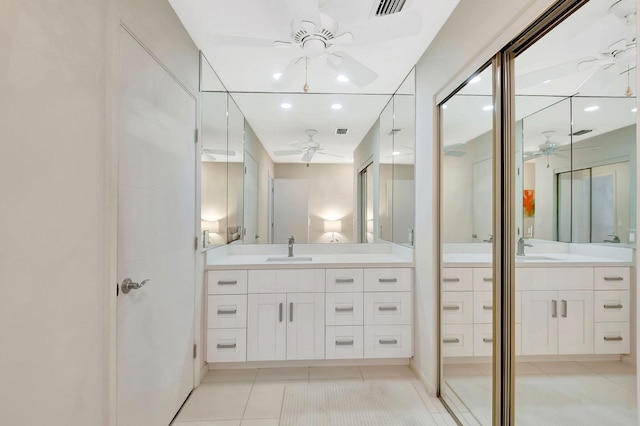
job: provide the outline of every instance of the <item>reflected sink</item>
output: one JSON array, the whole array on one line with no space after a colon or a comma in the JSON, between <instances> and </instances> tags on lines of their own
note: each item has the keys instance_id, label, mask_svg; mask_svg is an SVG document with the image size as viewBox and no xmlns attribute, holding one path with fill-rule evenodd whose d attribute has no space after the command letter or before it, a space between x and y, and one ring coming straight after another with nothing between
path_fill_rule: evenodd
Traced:
<instances>
[{"instance_id":1,"label":"reflected sink","mask_svg":"<svg viewBox=\"0 0 640 426\"><path fill-rule=\"evenodd\" d=\"M541 255L525 255L523 256L516 256L516 261L557 261L562 260L557 258Z\"/></svg>"},{"instance_id":2,"label":"reflected sink","mask_svg":"<svg viewBox=\"0 0 640 426\"><path fill-rule=\"evenodd\" d=\"M308 262L312 261L312 257L308 256L296 256L292 257L284 256L277 256L275 257L270 257L265 260L268 262Z\"/></svg>"}]
</instances>

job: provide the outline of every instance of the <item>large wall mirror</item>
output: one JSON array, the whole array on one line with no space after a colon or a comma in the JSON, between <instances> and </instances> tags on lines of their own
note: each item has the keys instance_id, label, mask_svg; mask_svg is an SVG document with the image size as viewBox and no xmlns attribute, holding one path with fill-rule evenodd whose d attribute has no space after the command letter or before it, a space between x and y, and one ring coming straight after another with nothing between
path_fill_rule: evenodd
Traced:
<instances>
[{"instance_id":1,"label":"large wall mirror","mask_svg":"<svg viewBox=\"0 0 640 426\"><path fill-rule=\"evenodd\" d=\"M392 242L412 246L414 221L415 84L413 70L395 94L234 93L226 92L203 56L204 65L202 95L202 228L209 245L285 243L291 234L297 243L348 243L365 242L359 238L358 196L361 189L358 183L358 172L362 153L366 153L369 169L369 199L372 211L365 227L369 230L366 242Z\"/></svg>"}]
</instances>

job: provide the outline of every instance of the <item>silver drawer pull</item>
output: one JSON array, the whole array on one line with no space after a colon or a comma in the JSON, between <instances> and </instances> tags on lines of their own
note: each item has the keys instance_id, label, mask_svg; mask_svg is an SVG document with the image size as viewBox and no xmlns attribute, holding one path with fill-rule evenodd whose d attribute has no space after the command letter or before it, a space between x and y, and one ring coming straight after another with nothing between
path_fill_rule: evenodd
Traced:
<instances>
[{"instance_id":1,"label":"silver drawer pull","mask_svg":"<svg viewBox=\"0 0 640 426\"><path fill-rule=\"evenodd\" d=\"M492 277L483 277L483 279L481 279L485 282L491 282L493 281Z\"/></svg>"},{"instance_id":2,"label":"silver drawer pull","mask_svg":"<svg viewBox=\"0 0 640 426\"><path fill-rule=\"evenodd\" d=\"M623 281L624 279L623 277L617 276L605 276L604 279L606 281Z\"/></svg>"},{"instance_id":3,"label":"silver drawer pull","mask_svg":"<svg viewBox=\"0 0 640 426\"><path fill-rule=\"evenodd\" d=\"M229 310L223 310L219 309L217 312L218 315L232 315L237 313L237 309Z\"/></svg>"},{"instance_id":4,"label":"silver drawer pull","mask_svg":"<svg viewBox=\"0 0 640 426\"><path fill-rule=\"evenodd\" d=\"M217 344L217 348L220 349L235 349L237 345L238 344L234 343L232 344Z\"/></svg>"},{"instance_id":5,"label":"silver drawer pull","mask_svg":"<svg viewBox=\"0 0 640 426\"><path fill-rule=\"evenodd\" d=\"M237 284L237 280L226 280L228 281L219 280L218 283L218 285L235 285Z\"/></svg>"},{"instance_id":6,"label":"silver drawer pull","mask_svg":"<svg viewBox=\"0 0 640 426\"><path fill-rule=\"evenodd\" d=\"M492 342L492 338L484 338L482 339L484 343L490 343Z\"/></svg>"},{"instance_id":7,"label":"silver drawer pull","mask_svg":"<svg viewBox=\"0 0 640 426\"><path fill-rule=\"evenodd\" d=\"M622 341L623 339L624 338L620 336L614 337L610 337L604 336L604 340L607 341Z\"/></svg>"},{"instance_id":8,"label":"silver drawer pull","mask_svg":"<svg viewBox=\"0 0 640 426\"><path fill-rule=\"evenodd\" d=\"M483 305L483 310L492 310L492 305Z\"/></svg>"},{"instance_id":9,"label":"silver drawer pull","mask_svg":"<svg viewBox=\"0 0 640 426\"><path fill-rule=\"evenodd\" d=\"M455 311L460 310L460 306L456 305L446 305L441 308L445 311Z\"/></svg>"},{"instance_id":10,"label":"silver drawer pull","mask_svg":"<svg viewBox=\"0 0 640 426\"><path fill-rule=\"evenodd\" d=\"M399 280L396 278L380 278L377 280L381 283L395 283Z\"/></svg>"},{"instance_id":11,"label":"silver drawer pull","mask_svg":"<svg viewBox=\"0 0 640 426\"><path fill-rule=\"evenodd\" d=\"M334 281L339 284L354 283L354 279L352 278L338 278Z\"/></svg>"},{"instance_id":12,"label":"silver drawer pull","mask_svg":"<svg viewBox=\"0 0 640 426\"><path fill-rule=\"evenodd\" d=\"M398 307L396 306L379 306L378 309L380 311L397 311L398 309Z\"/></svg>"},{"instance_id":13,"label":"silver drawer pull","mask_svg":"<svg viewBox=\"0 0 640 426\"><path fill-rule=\"evenodd\" d=\"M623 306L622 304L618 304L612 305L605 304L604 307L604 309L619 309L623 308Z\"/></svg>"},{"instance_id":14,"label":"silver drawer pull","mask_svg":"<svg viewBox=\"0 0 640 426\"><path fill-rule=\"evenodd\" d=\"M398 344L398 343L397 339L379 339L379 344L384 345L394 345Z\"/></svg>"},{"instance_id":15,"label":"silver drawer pull","mask_svg":"<svg viewBox=\"0 0 640 426\"><path fill-rule=\"evenodd\" d=\"M460 343L460 339L458 338L452 338L446 339L447 338L443 339L443 343L447 344L448 343Z\"/></svg>"},{"instance_id":16,"label":"silver drawer pull","mask_svg":"<svg viewBox=\"0 0 640 426\"><path fill-rule=\"evenodd\" d=\"M352 306L348 307L335 307L335 312L352 312L354 311L354 307Z\"/></svg>"},{"instance_id":17,"label":"silver drawer pull","mask_svg":"<svg viewBox=\"0 0 640 426\"><path fill-rule=\"evenodd\" d=\"M442 281L445 282L460 282L460 278L443 278Z\"/></svg>"},{"instance_id":18,"label":"silver drawer pull","mask_svg":"<svg viewBox=\"0 0 640 426\"><path fill-rule=\"evenodd\" d=\"M354 340L352 339L350 340L336 340L335 343L336 346L353 346L354 344Z\"/></svg>"}]
</instances>

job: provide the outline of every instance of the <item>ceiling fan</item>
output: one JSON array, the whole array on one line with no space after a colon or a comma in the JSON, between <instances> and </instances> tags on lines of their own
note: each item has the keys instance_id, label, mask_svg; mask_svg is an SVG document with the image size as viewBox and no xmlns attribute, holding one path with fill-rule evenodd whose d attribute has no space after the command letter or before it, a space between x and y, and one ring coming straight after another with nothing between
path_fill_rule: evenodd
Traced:
<instances>
[{"instance_id":1,"label":"ceiling fan","mask_svg":"<svg viewBox=\"0 0 640 426\"><path fill-rule=\"evenodd\" d=\"M272 153L276 156L286 156L303 154L300 161L306 162L308 167L315 154L332 156L337 157L342 157L344 156L322 152L323 150L318 142L313 140L313 136L317 134L317 131L313 129L306 129L305 133L309 139L305 142L295 142L290 145L298 149L289 150L275 151Z\"/></svg>"},{"instance_id":2,"label":"ceiling fan","mask_svg":"<svg viewBox=\"0 0 640 426\"><path fill-rule=\"evenodd\" d=\"M298 48L302 51L282 71L273 86L277 89L288 88L294 81L299 67L305 65L305 78L309 59L325 56L327 66L360 87L367 86L377 78L377 73L344 51L334 51L334 47L351 44L355 45L379 42L417 34L421 27L421 17L414 11L401 11L387 15L370 19L364 23L352 26L348 31L341 31L337 22L334 18L321 11L317 0L286 0L293 17L291 24L291 37L290 41L268 40L260 38L229 36L213 36L212 41L217 44L241 46L266 46ZM305 80L304 92L309 90L308 84Z\"/></svg>"},{"instance_id":3,"label":"ceiling fan","mask_svg":"<svg viewBox=\"0 0 640 426\"><path fill-rule=\"evenodd\" d=\"M571 143L562 145L550 140L555 132L554 130L548 130L541 133L546 140L542 144L538 145L538 150L534 151L524 151L523 161L528 161L546 155L547 157L547 168L550 168L549 157L553 155L562 158L568 157L562 153L571 150L571 151L580 150L598 149L601 147L574 147Z\"/></svg>"},{"instance_id":4,"label":"ceiling fan","mask_svg":"<svg viewBox=\"0 0 640 426\"><path fill-rule=\"evenodd\" d=\"M231 150L216 149L210 148L202 148L201 155L203 161L216 161L216 157L213 155L218 155L227 157L236 155L235 151Z\"/></svg>"},{"instance_id":5,"label":"ceiling fan","mask_svg":"<svg viewBox=\"0 0 640 426\"><path fill-rule=\"evenodd\" d=\"M466 144L464 143L457 143L455 144L447 145L443 147L443 156L461 157L465 155L466 153Z\"/></svg>"}]
</instances>

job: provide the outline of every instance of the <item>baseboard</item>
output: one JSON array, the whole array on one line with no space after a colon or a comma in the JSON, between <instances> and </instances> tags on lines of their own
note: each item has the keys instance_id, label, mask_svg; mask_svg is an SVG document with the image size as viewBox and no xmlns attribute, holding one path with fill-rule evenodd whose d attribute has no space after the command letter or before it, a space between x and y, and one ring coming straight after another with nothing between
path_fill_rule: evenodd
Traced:
<instances>
[{"instance_id":1,"label":"baseboard","mask_svg":"<svg viewBox=\"0 0 640 426\"><path fill-rule=\"evenodd\" d=\"M205 377L208 372L209 369L207 364L205 363L201 366L200 373L200 382L202 382L204 377Z\"/></svg>"},{"instance_id":2,"label":"baseboard","mask_svg":"<svg viewBox=\"0 0 640 426\"><path fill-rule=\"evenodd\" d=\"M212 363L205 364L209 370L222 369L240 369L263 368L300 367L327 367L350 366L369 366L392 365L409 365L409 359L403 358L390 358L388 359L359 359L347 360L310 360L288 361L260 361L238 362Z\"/></svg>"},{"instance_id":3,"label":"baseboard","mask_svg":"<svg viewBox=\"0 0 640 426\"><path fill-rule=\"evenodd\" d=\"M581 362L596 361L621 361L621 356L616 354L606 354L594 355L585 354L581 355L538 355L516 356L516 362L550 362L573 361ZM448 357L444 359L444 364L468 364L472 363L476 364L487 363L492 363L492 357Z\"/></svg>"}]
</instances>

